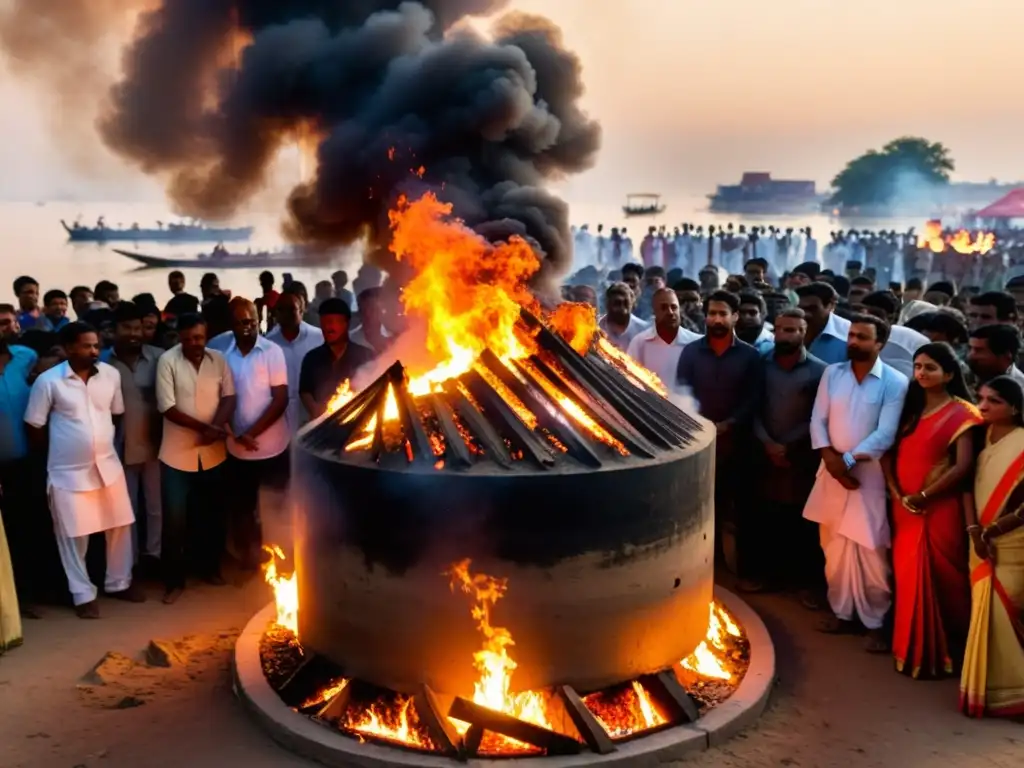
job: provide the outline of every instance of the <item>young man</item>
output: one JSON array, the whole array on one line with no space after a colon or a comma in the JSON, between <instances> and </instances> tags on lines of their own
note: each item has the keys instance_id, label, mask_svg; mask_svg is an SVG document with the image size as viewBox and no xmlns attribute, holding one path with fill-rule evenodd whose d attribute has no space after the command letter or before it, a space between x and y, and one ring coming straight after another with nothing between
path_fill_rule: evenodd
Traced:
<instances>
[{"instance_id":1,"label":"young man","mask_svg":"<svg viewBox=\"0 0 1024 768\"><path fill-rule=\"evenodd\" d=\"M115 332L109 362L120 374L124 411L121 449L129 493L136 520L135 547L142 569L154 575L161 555L162 527L162 496L158 455L161 441L161 419L156 404L156 375L158 362L164 350L144 343L142 310L133 302L121 302L115 311ZM145 499L145 516L141 515L143 495Z\"/></svg>"},{"instance_id":2,"label":"young man","mask_svg":"<svg viewBox=\"0 0 1024 768\"><path fill-rule=\"evenodd\" d=\"M93 298L93 294L92 289L80 285L73 287L69 293L70 301L72 307L78 320L83 320L85 315L89 311Z\"/></svg>"},{"instance_id":3,"label":"young man","mask_svg":"<svg viewBox=\"0 0 1024 768\"><path fill-rule=\"evenodd\" d=\"M808 353L805 347L806 321L802 310L790 307L776 315L774 329L774 348L764 359L763 388L760 411L754 422L754 433L763 449L757 457L759 497L764 503L749 519L751 536L759 542L751 564L754 581L746 585L748 590L755 591L766 586L793 586L802 590L802 600L807 607L818 608L822 604L818 594L824 594L823 563L816 525L803 519L803 510L821 460L811 446L810 425L814 401L826 365Z\"/></svg>"},{"instance_id":4,"label":"young man","mask_svg":"<svg viewBox=\"0 0 1024 768\"><path fill-rule=\"evenodd\" d=\"M312 418L320 416L341 384L352 379L359 368L373 360L375 356L374 351L350 341L348 331L351 314L349 307L341 299L334 298L324 301L320 308L321 330L323 334L324 344L308 353L302 363L299 388L302 403Z\"/></svg>"},{"instance_id":5,"label":"young man","mask_svg":"<svg viewBox=\"0 0 1024 768\"><path fill-rule=\"evenodd\" d=\"M258 320L262 322L266 314L266 328L268 332L274 326L274 310L280 293L274 289L275 279L273 274L269 271L263 271L259 276L259 281L261 289L261 296L255 300L255 304L258 315Z\"/></svg>"},{"instance_id":6,"label":"young man","mask_svg":"<svg viewBox=\"0 0 1024 768\"><path fill-rule=\"evenodd\" d=\"M347 273L343 269L333 273L331 277L334 290L334 296L346 302L353 310L354 298L352 293L347 287L349 280Z\"/></svg>"},{"instance_id":7,"label":"young man","mask_svg":"<svg viewBox=\"0 0 1024 768\"><path fill-rule=\"evenodd\" d=\"M736 326L736 335L742 341L752 346L762 355L769 353L773 349L774 339L772 329L767 323L767 305L763 296L756 290L747 289L739 292L739 314Z\"/></svg>"},{"instance_id":8,"label":"young man","mask_svg":"<svg viewBox=\"0 0 1024 768\"><path fill-rule=\"evenodd\" d=\"M626 284L621 282L611 283L606 292L606 305L607 313L599 319L598 324L600 329L605 333L612 345L624 352L628 350L629 344L636 335L650 326L632 313L633 297L632 291Z\"/></svg>"},{"instance_id":9,"label":"young man","mask_svg":"<svg viewBox=\"0 0 1024 768\"><path fill-rule=\"evenodd\" d=\"M302 300L297 294L285 291L278 300L275 313L277 324L266 336L267 340L277 344L283 351L287 368L289 401L286 416L289 432L294 435L310 418L301 401L299 390L299 386L303 361L307 354L324 343L324 336L320 329L302 320Z\"/></svg>"},{"instance_id":10,"label":"young man","mask_svg":"<svg viewBox=\"0 0 1024 768\"><path fill-rule=\"evenodd\" d=\"M697 340L700 336L682 327L679 301L675 291L664 288L654 294L653 301L655 317L654 325L637 334L629 344L627 353L640 364L657 375L666 386L670 388L675 384L681 352L686 345Z\"/></svg>"},{"instance_id":11,"label":"young man","mask_svg":"<svg viewBox=\"0 0 1024 768\"><path fill-rule=\"evenodd\" d=\"M221 353L206 349L207 327L199 315L186 315L178 319L179 344L162 355L157 364L156 396L158 409L164 418L160 453L163 508L162 559L165 583L164 603L171 604L178 599L185 588L187 553L192 554L199 573L209 583L221 586L220 563L225 543L224 494L227 426L235 408L234 382L229 368Z\"/></svg>"},{"instance_id":12,"label":"young man","mask_svg":"<svg viewBox=\"0 0 1024 768\"><path fill-rule=\"evenodd\" d=\"M881 361L879 355L888 338L888 323L871 315L859 314L852 316L848 342L848 362L830 365L823 375L815 401L811 423L812 447L820 452L825 471L820 471L804 509L804 518L819 524L820 539L825 558L825 575L828 586L828 600L835 616L820 626L822 631L833 633L849 632L856 617L869 632L868 651L876 653L887 652L888 644L881 628L891 604L889 549L891 543L884 476L879 460L894 442L908 385L907 378Z\"/></svg>"},{"instance_id":13,"label":"young man","mask_svg":"<svg viewBox=\"0 0 1024 768\"><path fill-rule=\"evenodd\" d=\"M164 310L165 314L174 317L200 312L200 302L197 297L185 292L185 276L181 271L175 270L168 275L168 285L172 295Z\"/></svg>"},{"instance_id":14,"label":"young man","mask_svg":"<svg viewBox=\"0 0 1024 768\"><path fill-rule=\"evenodd\" d=\"M706 303L706 335L687 345L681 352L674 383L690 388L700 407L700 414L715 424L717 430L715 488L717 553L733 572L746 573L747 567L743 563L750 548L741 517L749 512L745 484L735 482L743 473L753 419L758 412L763 372L760 355L754 348L737 338L735 330L739 317L740 300L736 295L720 289L709 296ZM759 542L750 542L755 548Z\"/></svg>"},{"instance_id":15,"label":"young man","mask_svg":"<svg viewBox=\"0 0 1024 768\"><path fill-rule=\"evenodd\" d=\"M39 306L39 284L35 279L29 276L21 276L14 281L13 288L19 305L18 320L20 326L23 330L34 327L38 321L41 314Z\"/></svg>"},{"instance_id":16,"label":"young man","mask_svg":"<svg viewBox=\"0 0 1024 768\"><path fill-rule=\"evenodd\" d=\"M801 286L796 291L799 301L799 308L804 311L808 328L806 342L807 349L813 355L827 364L839 363L846 360L847 346L850 323L834 313L839 296L830 284L819 282L812 282Z\"/></svg>"},{"instance_id":17,"label":"young man","mask_svg":"<svg viewBox=\"0 0 1024 768\"><path fill-rule=\"evenodd\" d=\"M283 493L287 488L290 466L288 448L291 436L285 416L288 405L288 376L284 353L278 345L260 336L257 308L253 302L241 297L234 297L230 304L233 322L233 337L224 354L235 382L236 402L227 444L234 487L234 523L238 555L244 568L250 570L257 568L260 561L262 544L259 512L260 490L267 489Z\"/></svg>"},{"instance_id":18,"label":"young man","mask_svg":"<svg viewBox=\"0 0 1024 768\"><path fill-rule=\"evenodd\" d=\"M984 325L999 324L1017 325L1017 306L1014 298L1009 292L991 291L970 298L966 313L972 331Z\"/></svg>"},{"instance_id":19,"label":"young man","mask_svg":"<svg viewBox=\"0 0 1024 768\"><path fill-rule=\"evenodd\" d=\"M48 331L59 331L71 321L67 318L68 302L68 296L62 290L54 289L46 292L43 299L44 308L43 313L37 320L35 327Z\"/></svg>"},{"instance_id":20,"label":"young man","mask_svg":"<svg viewBox=\"0 0 1024 768\"><path fill-rule=\"evenodd\" d=\"M385 327L384 320L384 306L382 289L378 287L364 289L358 294L357 301L359 310L360 326L351 331L349 335L353 343L369 349L375 354L380 354L388 348L393 340Z\"/></svg>"},{"instance_id":21,"label":"young man","mask_svg":"<svg viewBox=\"0 0 1024 768\"><path fill-rule=\"evenodd\" d=\"M889 337L881 353L881 360L894 368L909 379L913 377L913 360L918 349L930 341L925 335L908 327L897 324L902 305L891 291L876 291L865 296L862 301L863 306L869 309L881 310L890 326Z\"/></svg>"},{"instance_id":22,"label":"young man","mask_svg":"<svg viewBox=\"0 0 1024 768\"><path fill-rule=\"evenodd\" d=\"M60 334L68 360L38 377L32 390L24 419L36 444L43 445L49 436L47 469L51 510L57 534L58 549L79 618L99 618L96 587L89 581L85 560L90 534L105 532L107 555L105 589L108 595L138 603L145 599L140 590L132 586L133 561L131 528L134 518L123 469L114 447L114 419L124 414L120 377L114 368L99 361L99 339L95 329L79 321L66 326Z\"/></svg>"},{"instance_id":23,"label":"young man","mask_svg":"<svg viewBox=\"0 0 1024 768\"><path fill-rule=\"evenodd\" d=\"M1008 375L1024 386L1024 373L1014 364L1022 346L1020 334L1015 326L1007 324L982 325L971 332L966 362L979 385L1001 375Z\"/></svg>"}]
</instances>

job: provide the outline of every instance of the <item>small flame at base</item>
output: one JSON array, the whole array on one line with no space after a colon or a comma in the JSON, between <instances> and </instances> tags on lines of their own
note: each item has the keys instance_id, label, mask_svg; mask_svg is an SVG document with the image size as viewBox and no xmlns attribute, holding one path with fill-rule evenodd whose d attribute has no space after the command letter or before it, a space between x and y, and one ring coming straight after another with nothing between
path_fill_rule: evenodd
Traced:
<instances>
[{"instance_id":1,"label":"small flame at base","mask_svg":"<svg viewBox=\"0 0 1024 768\"><path fill-rule=\"evenodd\" d=\"M741 630L726 610L716 603L710 605L709 626L706 638L698 646L691 655L680 662L684 668L703 677L731 682L734 676L725 663L727 648L725 642L727 636L738 638L742 636Z\"/></svg>"},{"instance_id":2,"label":"small flame at base","mask_svg":"<svg viewBox=\"0 0 1024 768\"><path fill-rule=\"evenodd\" d=\"M264 579L273 588L276 611L276 624L290 631L298 638L298 601L297 578L294 572L288 577L281 576L278 569L278 560L284 561L285 557L281 548L276 546L264 546L264 550L271 554L271 560L264 568Z\"/></svg>"}]
</instances>

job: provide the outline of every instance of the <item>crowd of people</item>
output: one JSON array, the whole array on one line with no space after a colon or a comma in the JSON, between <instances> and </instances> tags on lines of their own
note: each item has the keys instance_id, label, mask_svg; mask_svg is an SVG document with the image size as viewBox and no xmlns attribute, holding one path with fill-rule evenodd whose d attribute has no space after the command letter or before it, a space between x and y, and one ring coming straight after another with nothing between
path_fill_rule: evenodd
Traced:
<instances>
[{"instance_id":1,"label":"crowd of people","mask_svg":"<svg viewBox=\"0 0 1024 768\"><path fill-rule=\"evenodd\" d=\"M565 283L562 298L592 305L606 338L691 401L716 428L716 558L748 592L793 590L808 609L827 611L821 631L865 634L868 651L893 654L898 669L917 678L962 673L962 710L972 716L1024 714L1024 643L1020 612L1024 599L1024 376L1019 367L1024 284L1011 276L1001 291L965 292L950 280L876 284L876 274L852 262L842 274L809 260L774 278L767 260L752 257L733 275L702 268L696 275L630 261L615 269L588 265ZM303 284L263 272L257 298L230 297L212 273L202 276L199 298L188 293L182 272L169 274L170 300L161 308L149 293L125 301L109 281L40 294L38 282L27 275L14 282L15 304L0 304L0 506L7 544L0 552L0 649L20 639L9 618L14 590L22 616L37 617L39 604L67 597L84 620L100 617L99 594L131 602L146 599L139 580L159 580L166 604L180 599L190 575L218 585L227 555L243 570L256 570L262 559L260 496L283 493L289 481L291 439L305 422L323 413L340 384L387 349L402 330L399 291L365 267L350 292L344 271L316 285L312 299ZM98 572L88 543L103 534L105 572ZM14 585L5 588L3 563L9 550Z\"/></svg>"}]
</instances>

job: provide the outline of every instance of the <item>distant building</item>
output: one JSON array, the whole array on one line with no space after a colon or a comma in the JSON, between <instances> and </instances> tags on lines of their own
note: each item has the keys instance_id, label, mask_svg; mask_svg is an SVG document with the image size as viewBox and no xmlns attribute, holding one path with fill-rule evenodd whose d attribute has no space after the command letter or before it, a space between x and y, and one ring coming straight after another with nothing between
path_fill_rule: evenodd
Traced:
<instances>
[{"instance_id":1,"label":"distant building","mask_svg":"<svg viewBox=\"0 0 1024 768\"><path fill-rule=\"evenodd\" d=\"M820 203L823 197L818 194L815 181L793 180L774 180L769 172L745 172L738 185L719 185L715 194L709 196L711 210L723 212L776 214L814 210Z\"/></svg>"}]
</instances>

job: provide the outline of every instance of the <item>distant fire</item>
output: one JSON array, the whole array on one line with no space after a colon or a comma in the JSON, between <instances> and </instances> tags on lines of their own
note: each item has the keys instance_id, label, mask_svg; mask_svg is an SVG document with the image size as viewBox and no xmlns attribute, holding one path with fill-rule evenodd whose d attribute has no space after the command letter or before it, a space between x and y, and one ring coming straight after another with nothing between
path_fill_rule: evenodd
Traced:
<instances>
[{"instance_id":1,"label":"distant fire","mask_svg":"<svg viewBox=\"0 0 1024 768\"><path fill-rule=\"evenodd\" d=\"M952 234L945 234L940 220L930 220L925 225L924 230L918 239L918 248L927 248L936 253L946 252L947 247L961 254L986 254L995 247L995 235L990 232L977 232L974 236L967 230L961 229Z\"/></svg>"}]
</instances>

